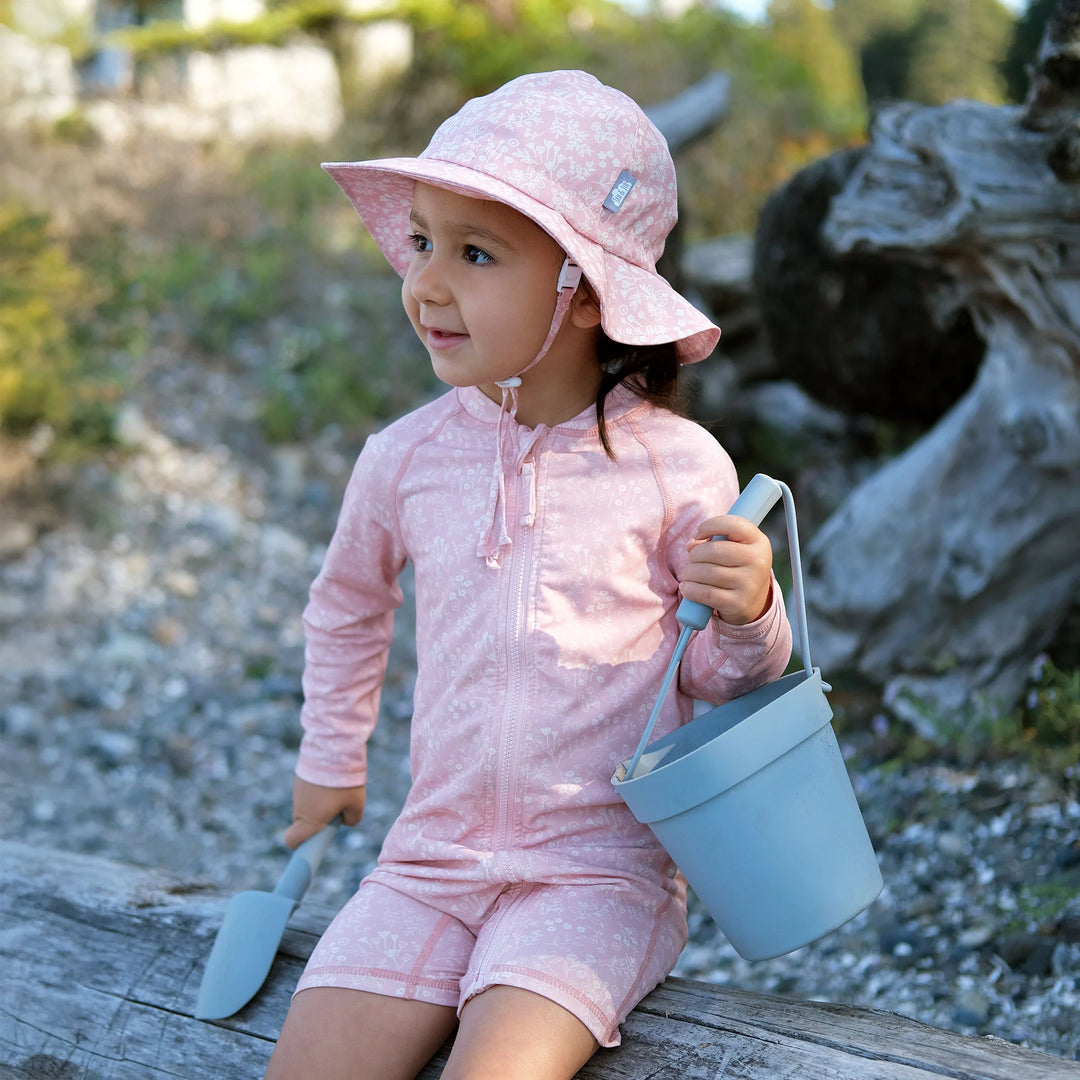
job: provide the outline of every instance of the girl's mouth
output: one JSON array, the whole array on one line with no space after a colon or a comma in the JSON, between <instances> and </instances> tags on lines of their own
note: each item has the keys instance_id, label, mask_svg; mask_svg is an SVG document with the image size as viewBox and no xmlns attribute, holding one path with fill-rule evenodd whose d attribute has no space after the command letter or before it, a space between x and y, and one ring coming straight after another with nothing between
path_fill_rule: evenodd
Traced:
<instances>
[{"instance_id":1,"label":"girl's mouth","mask_svg":"<svg viewBox=\"0 0 1080 1080\"><path fill-rule=\"evenodd\" d=\"M467 340L469 335L465 333L448 331L431 328L426 328L426 336L429 347L436 349L446 349L451 348Z\"/></svg>"}]
</instances>

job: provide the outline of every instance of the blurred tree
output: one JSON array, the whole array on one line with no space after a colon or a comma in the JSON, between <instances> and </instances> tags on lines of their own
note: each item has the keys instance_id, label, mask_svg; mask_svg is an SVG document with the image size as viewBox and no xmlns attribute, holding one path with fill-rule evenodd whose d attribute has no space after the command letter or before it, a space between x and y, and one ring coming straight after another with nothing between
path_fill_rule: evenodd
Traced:
<instances>
[{"instance_id":1,"label":"blurred tree","mask_svg":"<svg viewBox=\"0 0 1080 1080\"><path fill-rule=\"evenodd\" d=\"M1033 62L1038 50L1046 24L1057 4L1057 0L1031 0L1015 24L1011 41L1003 62L1003 68L1008 98L1011 102L1022 102L1026 96L1029 83L1028 66Z\"/></svg>"},{"instance_id":2,"label":"blurred tree","mask_svg":"<svg viewBox=\"0 0 1080 1080\"><path fill-rule=\"evenodd\" d=\"M128 0L117 5L114 0L114 6L130 7L134 17L133 21L137 24L143 24L153 17L174 17L178 15L176 0Z\"/></svg>"},{"instance_id":3,"label":"blurred tree","mask_svg":"<svg viewBox=\"0 0 1080 1080\"><path fill-rule=\"evenodd\" d=\"M833 9L837 30L857 54L860 72L867 100L873 102L902 96L907 72L911 62L912 31L926 0L834 0Z\"/></svg>"},{"instance_id":4,"label":"blurred tree","mask_svg":"<svg viewBox=\"0 0 1080 1080\"><path fill-rule=\"evenodd\" d=\"M1004 100L1006 89L1001 70L1014 18L999 0L833 0L837 30L858 53L862 79L869 102L901 97L928 104L939 104L958 97L969 97L996 103Z\"/></svg>"},{"instance_id":5,"label":"blurred tree","mask_svg":"<svg viewBox=\"0 0 1080 1080\"><path fill-rule=\"evenodd\" d=\"M921 16L912 29L910 60L903 89L903 97L926 104L940 104L959 98L969 98L994 103L1004 102L1006 90L1001 64L1009 43L1014 20L1012 15L999 0L927 0Z\"/></svg>"},{"instance_id":6,"label":"blurred tree","mask_svg":"<svg viewBox=\"0 0 1080 1080\"><path fill-rule=\"evenodd\" d=\"M590 66L597 53L597 37L629 26L633 17L610 0L468 0L455 4L418 0L403 5L415 34L416 74L422 78L434 73L451 73L468 96L489 92L511 78L532 70Z\"/></svg>"},{"instance_id":7,"label":"blurred tree","mask_svg":"<svg viewBox=\"0 0 1080 1080\"><path fill-rule=\"evenodd\" d=\"M860 71L868 102L872 103L903 97L907 79L907 73L912 63L913 37L911 27L893 27L881 28L860 49Z\"/></svg>"},{"instance_id":8,"label":"blurred tree","mask_svg":"<svg viewBox=\"0 0 1080 1080\"><path fill-rule=\"evenodd\" d=\"M768 10L772 44L780 54L791 58L801 65L820 105L823 117L835 131L845 134L863 129L865 121L864 97L855 52L838 32L831 12L814 0L771 0Z\"/></svg>"},{"instance_id":9,"label":"blurred tree","mask_svg":"<svg viewBox=\"0 0 1080 1080\"><path fill-rule=\"evenodd\" d=\"M925 0L833 0L832 7L834 23L839 34L854 50L861 50L871 39L884 32L902 30L910 27L917 19Z\"/></svg>"},{"instance_id":10,"label":"blurred tree","mask_svg":"<svg viewBox=\"0 0 1080 1080\"><path fill-rule=\"evenodd\" d=\"M857 79L851 79L855 102L846 104L840 96L829 99L807 68L813 58L793 34L784 49L778 48L772 23L753 26L709 4L694 4L674 17L642 16L635 21L630 32L606 51L596 73L644 102L657 102L684 89L686 85L713 70L727 71L733 78L731 111L721 126L679 157L680 200L687 211L688 238L754 230L759 208L771 190L809 161L862 138L862 98Z\"/></svg>"}]
</instances>

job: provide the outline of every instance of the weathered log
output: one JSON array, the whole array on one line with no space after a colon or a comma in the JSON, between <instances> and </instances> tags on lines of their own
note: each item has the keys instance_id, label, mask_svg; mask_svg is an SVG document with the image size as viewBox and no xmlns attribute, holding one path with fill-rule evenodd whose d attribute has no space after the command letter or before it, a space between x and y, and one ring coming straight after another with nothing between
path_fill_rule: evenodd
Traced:
<instances>
[{"instance_id":1,"label":"weathered log","mask_svg":"<svg viewBox=\"0 0 1080 1080\"><path fill-rule=\"evenodd\" d=\"M1026 105L1025 124L1035 130L1056 131L1067 140L1074 140L1078 129L1077 115L1080 110L1080 2L1076 0L1060 0L1049 20L1032 69ZM1055 172L1062 179L1071 178L1055 168ZM1070 177L1075 180L1080 172L1072 171ZM1052 163L1058 157L1055 149Z\"/></svg>"},{"instance_id":2,"label":"weathered log","mask_svg":"<svg viewBox=\"0 0 1080 1080\"><path fill-rule=\"evenodd\" d=\"M673 155L687 148L722 122L730 107L731 77L721 72L712 72L671 99L645 108L645 112L664 136ZM677 288L682 289L683 217L680 212L680 219L669 235L663 252L656 269Z\"/></svg>"},{"instance_id":3,"label":"weathered log","mask_svg":"<svg viewBox=\"0 0 1080 1080\"><path fill-rule=\"evenodd\" d=\"M841 255L871 251L941 271L938 300L946 311L964 305L986 347L975 383L928 434L853 491L815 537L809 550L807 592L814 656L825 670L853 669L882 685L893 710L932 738L1015 704L1035 658L1050 642L1080 590L1080 184L1057 176L1051 161L1078 118L1040 122L1029 107L996 108L968 100L939 107L893 106L878 116L871 142L829 207L822 234L830 249ZM1061 7L1074 13L1061 53L1080 50L1080 2L1069 0ZM1053 71L1049 46L1042 53L1047 71ZM1042 83L1041 98L1061 105Z\"/></svg>"},{"instance_id":4,"label":"weathered log","mask_svg":"<svg viewBox=\"0 0 1080 1080\"><path fill-rule=\"evenodd\" d=\"M663 134L673 155L684 149L713 128L725 117L730 105L731 77L721 72L713 72L671 99L645 109L646 114Z\"/></svg>"},{"instance_id":5,"label":"weathered log","mask_svg":"<svg viewBox=\"0 0 1080 1080\"><path fill-rule=\"evenodd\" d=\"M838 152L808 166L771 194L761 211L755 235L753 279L769 346L779 376L794 381L819 402L849 415L862 413L924 429L939 419L972 383L985 350L963 298L947 293L949 279L942 268L899 257L869 245L839 252L828 245L821 230L833 201L849 181L865 152L862 148Z\"/></svg>"},{"instance_id":6,"label":"weathered log","mask_svg":"<svg viewBox=\"0 0 1080 1080\"><path fill-rule=\"evenodd\" d=\"M708 304L710 311L719 317L728 312L756 307L757 299L752 285L754 240L745 234L731 234L698 243L685 252L682 269L685 277ZM726 319L723 325L725 339L731 333Z\"/></svg>"},{"instance_id":7,"label":"weathered log","mask_svg":"<svg viewBox=\"0 0 1080 1080\"><path fill-rule=\"evenodd\" d=\"M91 857L9 843L0 847L0 889L4 898L0 935L3 964L0 1076L14 1080L38 1080L86 1077L96 1080L237 1080L261 1078L301 968L332 912L305 902L292 919L266 985L254 1001L232 1019L215 1023L196 1021L192 1014L203 967L228 899L200 884L159 871L137 869ZM712 1080L729 1074L755 1080L797 1075L802 1080L913 1080L948 1077L966 1080L1078 1080L1080 1065L989 1037L977 1038L942 1031L890 1013L762 995L673 978L643 1000L624 1026L623 1046L599 1052L579 1075L582 1080ZM422 1073L423 1080L435 1080L445 1060L445 1048Z\"/></svg>"}]
</instances>

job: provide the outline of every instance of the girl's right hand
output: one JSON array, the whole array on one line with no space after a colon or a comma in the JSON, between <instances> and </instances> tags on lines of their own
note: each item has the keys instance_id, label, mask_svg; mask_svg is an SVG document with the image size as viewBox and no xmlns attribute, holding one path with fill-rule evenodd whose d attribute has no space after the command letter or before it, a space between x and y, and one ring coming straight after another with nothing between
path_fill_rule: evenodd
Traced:
<instances>
[{"instance_id":1,"label":"girl's right hand","mask_svg":"<svg viewBox=\"0 0 1080 1080\"><path fill-rule=\"evenodd\" d=\"M285 832L284 839L287 846L293 849L327 825L340 813L345 826L356 825L361 819L364 811L366 796L366 786L337 788L313 784L296 777L293 784L293 822Z\"/></svg>"}]
</instances>

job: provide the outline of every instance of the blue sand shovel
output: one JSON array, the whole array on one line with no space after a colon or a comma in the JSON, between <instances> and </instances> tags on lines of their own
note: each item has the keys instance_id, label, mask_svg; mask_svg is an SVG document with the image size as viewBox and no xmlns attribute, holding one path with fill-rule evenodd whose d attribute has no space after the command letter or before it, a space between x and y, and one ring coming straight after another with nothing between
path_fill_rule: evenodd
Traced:
<instances>
[{"instance_id":1,"label":"blue sand shovel","mask_svg":"<svg viewBox=\"0 0 1080 1080\"><path fill-rule=\"evenodd\" d=\"M197 1019L220 1019L233 1015L252 999L266 980L289 918L301 900L340 826L340 818L297 847L273 891L245 891L234 896L230 902L208 959L200 987L194 1014Z\"/></svg>"}]
</instances>

